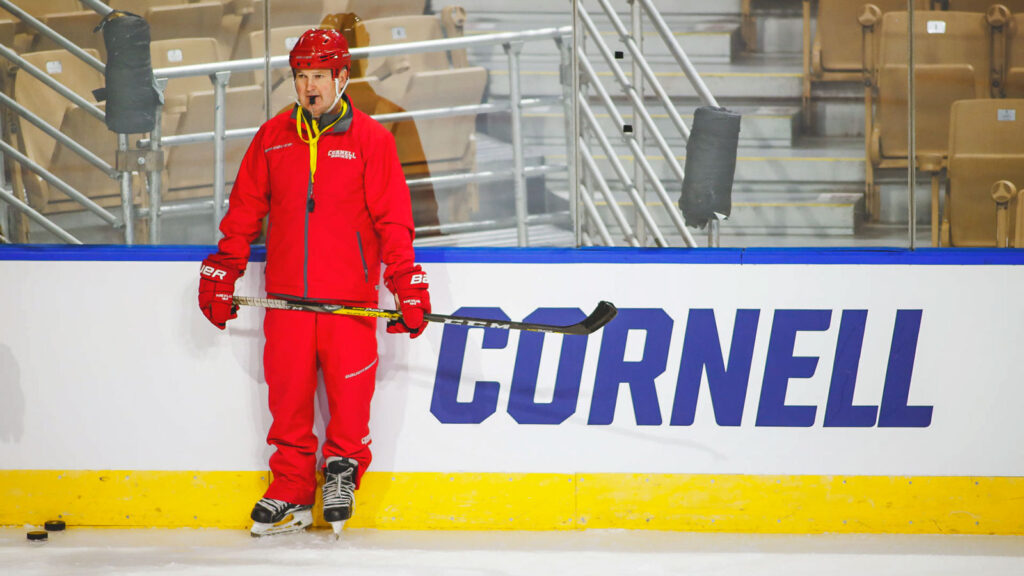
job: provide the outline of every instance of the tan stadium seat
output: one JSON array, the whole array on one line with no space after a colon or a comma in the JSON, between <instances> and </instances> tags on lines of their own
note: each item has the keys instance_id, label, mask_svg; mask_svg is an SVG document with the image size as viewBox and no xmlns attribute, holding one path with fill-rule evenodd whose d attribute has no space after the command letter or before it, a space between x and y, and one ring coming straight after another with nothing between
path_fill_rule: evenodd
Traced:
<instances>
[{"instance_id":1,"label":"tan stadium seat","mask_svg":"<svg viewBox=\"0 0 1024 576\"><path fill-rule=\"evenodd\" d=\"M43 23L65 38L82 48L97 50L101 60L105 60L105 46L102 32L94 32L102 17L93 10L49 14L42 18ZM54 41L39 33L31 47L31 51L45 51L61 48Z\"/></svg>"},{"instance_id":2,"label":"tan stadium seat","mask_svg":"<svg viewBox=\"0 0 1024 576\"><path fill-rule=\"evenodd\" d=\"M219 38L222 32L221 25L225 6L219 1L206 1L190 4L152 7L143 15L150 25L151 39L155 41L174 38Z\"/></svg>"},{"instance_id":3,"label":"tan stadium seat","mask_svg":"<svg viewBox=\"0 0 1024 576\"><path fill-rule=\"evenodd\" d=\"M47 14L79 11L83 9L82 5L76 0L27 0L29 1L14 2L17 6L29 14L38 19L42 19Z\"/></svg>"},{"instance_id":4,"label":"tan stadium seat","mask_svg":"<svg viewBox=\"0 0 1024 576\"><path fill-rule=\"evenodd\" d=\"M857 19L867 1L863 0L818 0L817 5L816 31L813 42L809 47L812 75L823 81L838 80L837 74L846 73L845 80L859 80L863 67L862 42L862 29ZM876 0L871 2L883 13L894 11L905 11L907 6L906 0ZM928 0L916 0L914 9L927 10ZM805 23L810 21L809 9L805 14ZM804 5L809 6L812 2L805 0Z\"/></svg>"},{"instance_id":5,"label":"tan stadium seat","mask_svg":"<svg viewBox=\"0 0 1024 576\"><path fill-rule=\"evenodd\" d=\"M150 44L151 61L154 69L209 63L219 61L219 52L216 40L212 38L180 38L155 41ZM212 90L212 83L208 76L199 75L168 80L164 96L165 100L163 112L164 118L162 125L166 135L173 134L177 126L177 117L184 111L189 93Z\"/></svg>"},{"instance_id":6,"label":"tan stadium seat","mask_svg":"<svg viewBox=\"0 0 1024 576\"><path fill-rule=\"evenodd\" d=\"M1005 6L1013 13L1024 11L1024 0L948 0L948 11L978 12L984 13L993 5L997 4Z\"/></svg>"},{"instance_id":7,"label":"tan stadium seat","mask_svg":"<svg viewBox=\"0 0 1024 576\"><path fill-rule=\"evenodd\" d=\"M463 115L433 119L420 119L397 123L393 129L399 148L399 156L404 165L427 163L431 172L446 171L451 163L463 164L475 133L475 115ZM477 104L481 102L487 81L487 72L482 66L457 69L429 71L414 74L399 105L409 111ZM405 136L414 123L418 135L419 143L412 143L412 139Z\"/></svg>"},{"instance_id":8,"label":"tan stadium seat","mask_svg":"<svg viewBox=\"0 0 1024 576\"><path fill-rule=\"evenodd\" d=\"M56 50L25 54L24 59L89 102L97 103L91 92L104 85L103 75L65 50ZM15 77L13 98L53 128L64 130L65 112L70 108L74 108L69 101L23 69L19 69ZM55 140L24 119L18 119L21 138L21 148L30 159L47 169L51 169L58 146ZM51 189L42 179L28 171L24 171L24 180L27 193L33 206L43 212L50 212L56 209L67 209L67 199L63 194ZM92 130L105 134L109 134L102 122L92 117L95 121ZM94 50L89 52L94 56L99 56ZM76 186L75 181L68 181L72 186ZM75 126L82 125L76 121Z\"/></svg>"},{"instance_id":9,"label":"tan stadium seat","mask_svg":"<svg viewBox=\"0 0 1024 576\"><path fill-rule=\"evenodd\" d=\"M270 29L270 53L272 57L287 55L303 33L308 30L308 26L301 25ZM250 53L262 56L265 48L265 35L263 30L251 32L249 36ZM291 86L291 70L287 68L278 68L271 71L271 82L272 90L277 89L283 82ZM262 69L254 72L255 82L262 85L264 73Z\"/></svg>"},{"instance_id":10,"label":"tan stadium seat","mask_svg":"<svg viewBox=\"0 0 1024 576\"><path fill-rule=\"evenodd\" d=\"M956 100L992 97L999 90L992 87L993 76L1002 63L992 61L993 29L986 14L961 12L923 11L915 14L915 67L917 120L916 145L917 160L920 169L934 172L941 169L948 149L950 107ZM865 76L870 79L872 89L865 91L868 213L878 215L879 200L874 182L874 169L907 167L908 159L907 77L908 43L906 12L888 12L872 26L865 26L865 43L866 49Z\"/></svg>"},{"instance_id":11,"label":"tan stadium seat","mask_svg":"<svg viewBox=\"0 0 1024 576\"><path fill-rule=\"evenodd\" d=\"M354 77L375 76L381 79L381 90L383 96L402 105L401 99L406 90L411 75L422 71L437 70L444 70L450 67L447 54L443 52L427 52L429 53L404 54L385 57L373 57L353 61L353 73ZM432 15L420 15L418 16L399 16L359 22L355 28L356 45L360 47L375 46L439 39L444 38L440 17Z\"/></svg>"},{"instance_id":12,"label":"tan stadium seat","mask_svg":"<svg viewBox=\"0 0 1024 576\"><path fill-rule=\"evenodd\" d=\"M47 14L72 12L84 10L82 6L77 0L24 0L15 4L20 8L37 19L42 20ZM25 52L31 50L38 32L24 24L19 22L17 18L8 12L2 10L2 16L13 20L17 23L16 36L13 43L5 44L20 52Z\"/></svg>"},{"instance_id":13,"label":"tan stadium seat","mask_svg":"<svg viewBox=\"0 0 1024 576\"><path fill-rule=\"evenodd\" d=\"M997 182L1009 182L1018 190L1024 190L1024 99L959 100L952 107L950 124L947 199L943 235L951 246L978 247L997 246L997 206L993 198L993 189ZM1010 217L1006 233L1012 238L1024 232L1024 223ZM1008 199L1008 210L1011 214L1024 207L1016 196ZM1023 248L1022 243L1011 243Z\"/></svg>"},{"instance_id":14,"label":"tan stadium seat","mask_svg":"<svg viewBox=\"0 0 1024 576\"><path fill-rule=\"evenodd\" d=\"M193 0L109 0L107 3L111 8L133 13L139 15L143 15L150 9L156 7L183 5L188 3Z\"/></svg>"},{"instance_id":15,"label":"tan stadium seat","mask_svg":"<svg viewBox=\"0 0 1024 576\"><path fill-rule=\"evenodd\" d=\"M55 175L71 185L100 205L106 207L119 206L121 202L119 181L113 179L85 160L78 154L63 146L57 145L50 163L50 169ZM66 108L60 131L101 158L114 167L117 144L117 135L109 131L104 123L79 107L71 105ZM81 205L55 189L50 188L48 195L45 210L49 213L82 210ZM138 194L142 189L133 185L133 189Z\"/></svg>"},{"instance_id":16,"label":"tan stadium seat","mask_svg":"<svg viewBox=\"0 0 1024 576\"><path fill-rule=\"evenodd\" d=\"M169 201L211 195L214 173L214 145L211 141L166 148L166 164L167 170L166 191L162 199ZM225 95L225 129L249 128L258 126L264 122L264 95L262 89L256 86L228 88ZM189 94L185 113L179 117L176 134L188 134L212 131L214 123L214 108L215 96L212 90ZM227 183L233 182L236 177L242 158L250 143L250 139L226 140L225 157L225 179Z\"/></svg>"},{"instance_id":17,"label":"tan stadium seat","mask_svg":"<svg viewBox=\"0 0 1024 576\"><path fill-rule=\"evenodd\" d=\"M1007 52L1007 58L1005 88L1005 95L1009 98L1024 98L1024 13L1013 15L1013 22L1010 29Z\"/></svg>"},{"instance_id":18,"label":"tan stadium seat","mask_svg":"<svg viewBox=\"0 0 1024 576\"><path fill-rule=\"evenodd\" d=\"M16 24L14 20L10 19L0 19L0 44L7 46L14 46L16 30Z\"/></svg>"},{"instance_id":19,"label":"tan stadium seat","mask_svg":"<svg viewBox=\"0 0 1024 576\"><path fill-rule=\"evenodd\" d=\"M423 15L426 7L426 0L346 0L341 0L346 3L345 9L337 9L336 4L333 8L329 3L325 8L330 12L347 12L356 14L360 19L365 20L405 15Z\"/></svg>"},{"instance_id":20,"label":"tan stadium seat","mask_svg":"<svg viewBox=\"0 0 1024 576\"><path fill-rule=\"evenodd\" d=\"M272 0L270 4L270 21L274 28L285 28L303 25L306 29L318 27L322 19L324 11L324 0L289 0L285 2L278 0ZM239 18L237 39L232 50L232 59L240 59L263 56L263 49L254 52L250 43L251 33L264 30L264 5L262 0L253 0L251 6L244 8Z\"/></svg>"},{"instance_id":21,"label":"tan stadium seat","mask_svg":"<svg viewBox=\"0 0 1024 576\"><path fill-rule=\"evenodd\" d=\"M803 62L804 66L803 83L803 109L805 122L809 124L812 120L810 101L812 84L816 82L858 82L862 80L863 60L862 37L864 33L858 18L867 0L819 0L813 3L809 0L803 0ZM871 2L881 13L897 10L906 10L906 0L876 0ZM915 9L926 10L929 6L929 0L915 0ZM812 8L816 4L817 10L813 17L816 22L816 30L812 37Z\"/></svg>"}]
</instances>

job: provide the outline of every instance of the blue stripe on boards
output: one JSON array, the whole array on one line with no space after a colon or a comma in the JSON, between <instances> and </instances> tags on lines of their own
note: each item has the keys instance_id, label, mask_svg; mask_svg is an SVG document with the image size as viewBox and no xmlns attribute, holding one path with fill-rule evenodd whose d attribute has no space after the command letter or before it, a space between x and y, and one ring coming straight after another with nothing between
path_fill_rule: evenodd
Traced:
<instances>
[{"instance_id":1,"label":"blue stripe on boards","mask_svg":"<svg viewBox=\"0 0 1024 576\"><path fill-rule=\"evenodd\" d=\"M843 265L1024 265L1024 249L982 249L924 248L913 251L895 248L862 249L856 248L702 248L696 249L574 248L420 248L415 251L419 263L622 264ZM133 246L111 245L88 245L82 246L39 244L24 245L0 245L0 261L200 261L217 248L213 246L195 245ZM265 261L265 247L253 246L251 262Z\"/></svg>"}]
</instances>

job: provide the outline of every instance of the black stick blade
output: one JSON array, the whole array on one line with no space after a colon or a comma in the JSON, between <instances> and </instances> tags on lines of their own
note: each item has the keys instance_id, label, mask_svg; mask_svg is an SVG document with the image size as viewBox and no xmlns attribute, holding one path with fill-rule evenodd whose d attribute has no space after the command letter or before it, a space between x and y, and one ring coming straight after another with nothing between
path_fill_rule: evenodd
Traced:
<instances>
[{"instance_id":1,"label":"black stick blade","mask_svg":"<svg viewBox=\"0 0 1024 576\"><path fill-rule=\"evenodd\" d=\"M605 301L600 301L592 313L580 323L576 325L582 329L575 334L590 334L595 332L609 323L617 314L617 309L611 302Z\"/></svg>"}]
</instances>

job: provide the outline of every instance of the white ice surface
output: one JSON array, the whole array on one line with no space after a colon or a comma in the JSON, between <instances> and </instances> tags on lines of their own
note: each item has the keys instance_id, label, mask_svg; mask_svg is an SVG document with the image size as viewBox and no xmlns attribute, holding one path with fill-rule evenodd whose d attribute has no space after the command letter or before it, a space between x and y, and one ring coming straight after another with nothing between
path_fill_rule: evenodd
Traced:
<instances>
[{"instance_id":1,"label":"white ice surface","mask_svg":"<svg viewBox=\"0 0 1024 576\"><path fill-rule=\"evenodd\" d=\"M195 574L221 576L287 575L318 576L330 574L359 575L513 575L604 576L679 574L719 576L865 576L916 576L920 575L1019 576L1024 574L1024 537L827 535L815 536L704 534L634 531L530 532L430 532L346 530L339 542L326 530L254 540L243 530L94 529L78 528L51 534L47 543L27 542L27 527L0 527L0 574L5 576L64 575L152 575Z\"/></svg>"}]
</instances>

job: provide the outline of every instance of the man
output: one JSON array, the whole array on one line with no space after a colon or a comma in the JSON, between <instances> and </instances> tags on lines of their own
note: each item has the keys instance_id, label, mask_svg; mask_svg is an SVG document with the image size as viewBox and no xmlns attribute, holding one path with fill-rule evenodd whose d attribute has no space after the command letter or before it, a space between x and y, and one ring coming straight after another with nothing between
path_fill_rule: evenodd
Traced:
<instances>
[{"instance_id":1,"label":"man","mask_svg":"<svg viewBox=\"0 0 1024 576\"><path fill-rule=\"evenodd\" d=\"M313 29L303 33L289 55L298 102L291 111L281 113L261 126L243 160L220 229L223 235L216 252L202 262L199 295L200 309L220 329L237 314L232 302L235 281L244 273L252 243L261 234L263 218L269 215L266 242L266 290L272 296L369 307L377 306L381 262L386 265L383 281L398 301L403 320L388 324L388 333L406 332L413 338L422 333L430 306L426 274L414 263L413 226L409 195L392 135L367 115L355 109L344 91L349 78L350 56L346 40L334 30ZM268 309L264 321L264 372L269 391L269 406L273 419L267 442L277 448L269 460L274 481L252 511L252 533L258 536L303 530L312 523L311 509L315 495L318 439L312 431L318 366L323 372L330 414L323 451L323 516L338 532L352 513L354 492L371 460L368 420L377 364L375 320L368 318Z\"/></svg>"}]
</instances>

